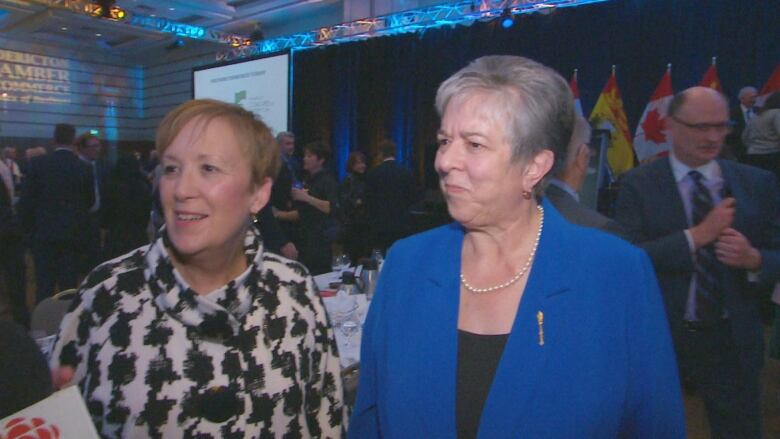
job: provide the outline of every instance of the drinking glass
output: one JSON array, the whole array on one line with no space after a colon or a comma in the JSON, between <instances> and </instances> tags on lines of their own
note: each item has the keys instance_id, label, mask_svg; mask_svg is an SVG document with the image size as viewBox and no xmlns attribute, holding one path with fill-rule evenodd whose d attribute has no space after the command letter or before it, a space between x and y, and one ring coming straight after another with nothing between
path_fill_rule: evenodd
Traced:
<instances>
[{"instance_id":1,"label":"drinking glass","mask_svg":"<svg viewBox=\"0 0 780 439\"><path fill-rule=\"evenodd\" d=\"M349 347L352 337L359 331L361 326L355 311L353 311L339 324L339 329L345 338L345 347Z\"/></svg>"},{"instance_id":2,"label":"drinking glass","mask_svg":"<svg viewBox=\"0 0 780 439\"><path fill-rule=\"evenodd\" d=\"M381 250L379 249L374 249L373 248L371 257L377 264L377 268L379 268L384 260L384 257Z\"/></svg>"},{"instance_id":3,"label":"drinking glass","mask_svg":"<svg viewBox=\"0 0 780 439\"><path fill-rule=\"evenodd\" d=\"M351 263L349 256L345 254L339 254L333 256L332 263L332 270L339 275L350 267Z\"/></svg>"}]
</instances>

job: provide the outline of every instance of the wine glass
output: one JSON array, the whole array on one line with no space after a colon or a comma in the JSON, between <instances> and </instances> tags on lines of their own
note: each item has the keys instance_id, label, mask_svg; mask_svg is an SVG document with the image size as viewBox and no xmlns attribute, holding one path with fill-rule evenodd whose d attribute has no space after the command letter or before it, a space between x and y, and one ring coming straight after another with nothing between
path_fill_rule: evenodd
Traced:
<instances>
[{"instance_id":1,"label":"wine glass","mask_svg":"<svg viewBox=\"0 0 780 439\"><path fill-rule=\"evenodd\" d=\"M372 252L371 258L377 263L377 267L379 270L379 268L382 264L384 260L384 257L381 250L379 249L373 249Z\"/></svg>"},{"instance_id":2,"label":"wine glass","mask_svg":"<svg viewBox=\"0 0 780 439\"><path fill-rule=\"evenodd\" d=\"M339 275L350 267L351 263L349 256L345 254L339 254L333 256L332 263L332 271Z\"/></svg>"},{"instance_id":3,"label":"wine glass","mask_svg":"<svg viewBox=\"0 0 780 439\"><path fill-rule=\"evenodd\" d=\"M349 347L352 338L360 329L360 323L356 315L355 311L348 313L348 315L340 322L339 329L345 338L345 347Z\"/></svg>"}]
</instances>

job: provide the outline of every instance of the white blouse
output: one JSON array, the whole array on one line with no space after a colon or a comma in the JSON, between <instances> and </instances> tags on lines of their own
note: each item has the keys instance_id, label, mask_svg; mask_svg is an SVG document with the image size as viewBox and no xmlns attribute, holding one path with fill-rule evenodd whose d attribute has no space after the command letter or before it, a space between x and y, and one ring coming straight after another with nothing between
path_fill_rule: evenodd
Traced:
<instances>
[{"instance_id":1,"label":"white blouse","mask_svg":"<svg viewBox=\"0 0 780 439\"><path fill-rule=\"evenodd\" d=\"M78 383L98 431L105 437L293 438L298 437L336 438L345 436L347 420L336 344L311 275L301 264L263 250L259 236L251 229L244 242L249 269L225 286L206 295L197 295L174 268L166 251L167 238L164 232L154 243L98 266L86 279L77 298L62 322L51 360L51 367L72 366L76 370L74 382Z\"/></svg>"}]
</instances>

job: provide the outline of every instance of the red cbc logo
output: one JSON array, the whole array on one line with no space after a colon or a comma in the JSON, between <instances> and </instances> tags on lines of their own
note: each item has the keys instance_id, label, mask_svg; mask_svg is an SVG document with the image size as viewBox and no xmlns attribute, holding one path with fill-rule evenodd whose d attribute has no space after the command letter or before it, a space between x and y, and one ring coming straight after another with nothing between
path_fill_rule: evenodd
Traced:
<instances>
[{"instance_id":1,"label":"red cbc logo","mask_svg":"<svg viewBox=\"0 0 780 439\"><path fill-rule=\"evenodd\" d=\"M0 435L0 439L60 439L60 434L59 428L55 425L47 423L44 419L35 417L29 419L20 417L9 420L3 427L3 431Z\"/></svg>"}]
</instances>

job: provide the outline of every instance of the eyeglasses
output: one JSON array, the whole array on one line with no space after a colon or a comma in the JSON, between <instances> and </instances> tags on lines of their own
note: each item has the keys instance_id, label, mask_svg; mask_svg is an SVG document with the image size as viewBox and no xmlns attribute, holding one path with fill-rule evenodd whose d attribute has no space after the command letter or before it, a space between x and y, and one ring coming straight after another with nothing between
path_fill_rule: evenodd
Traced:
<instances>
[{"instance_id":1,"label":"eyeglasses","mask_svg":"<svg viewBox=\"0 0 780 439\"><path fill-rule=\"evenodd\" d=\"M726 132L730 132L734 126L734 122L732 120L716 123L692 123L686 122L674 116L670 116L673 120L688 128L698 132L704 133L710 130L714 130L721 133Z\"/></svg>"}]
</instances>

